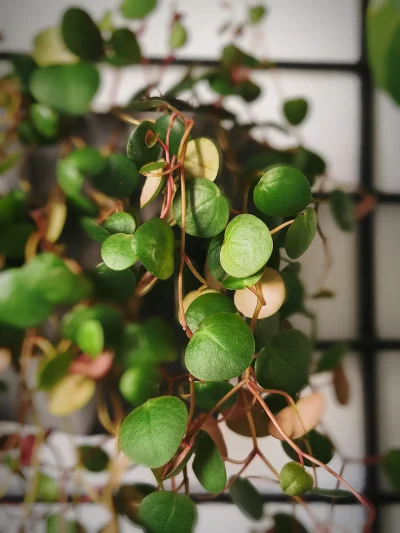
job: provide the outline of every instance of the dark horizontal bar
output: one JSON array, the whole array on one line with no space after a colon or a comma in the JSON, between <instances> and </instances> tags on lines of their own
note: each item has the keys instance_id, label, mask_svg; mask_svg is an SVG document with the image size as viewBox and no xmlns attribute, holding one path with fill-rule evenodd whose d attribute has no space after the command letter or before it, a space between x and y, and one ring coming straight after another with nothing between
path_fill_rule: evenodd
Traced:
<instances>
[{"instance_id":1,"label":"dark horizontal bar","mask_svg":"<svg viewBox=\"0 0 400 533\"><path fill-rule=\"evenodd\" d=\"M348 344L351 350L363 350L367 347L375 350L382 351L393 351L400 350L400 339L382 339L372 338L370 339L366 338L364 339L349 340L343 339L321 340L316 342L316 348L321 350L329 348L333 344L340 342L344 342Z\"/></svg>"}]
</instances>

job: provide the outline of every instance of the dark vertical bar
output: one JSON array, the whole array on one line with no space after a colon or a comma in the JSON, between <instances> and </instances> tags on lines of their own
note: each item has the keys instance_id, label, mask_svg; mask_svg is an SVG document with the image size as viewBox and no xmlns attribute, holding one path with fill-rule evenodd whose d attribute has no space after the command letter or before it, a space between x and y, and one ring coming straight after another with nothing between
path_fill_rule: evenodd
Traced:
<instances>
[{"instance_id":1,"label":"dark vertical bar","mask_svg":"<svg viewBox=\"0 0 400 533\"><path fill-rule=\"evenodd\" d=\"M358 229L358 278L359 326L359 337L365 341L360 352L362 359L364 392L365 402L364 406L366 446L366 455L376 455L378 451L378 426L376 374L377 374L375 317L374 262L374 219L373 214L363 220ZM365 20L368 0L361 0L361 62L363 66L360 78L361 82L361 139L360 182L362 186L369 190L373 190L373 89L370 71L368 65L366 43ZM376 506L377 517L372 533L380 533L381 529L379 502L379 480L376 467L372 466L367 468L365 494Z\"/></svg>"}]
</instances>

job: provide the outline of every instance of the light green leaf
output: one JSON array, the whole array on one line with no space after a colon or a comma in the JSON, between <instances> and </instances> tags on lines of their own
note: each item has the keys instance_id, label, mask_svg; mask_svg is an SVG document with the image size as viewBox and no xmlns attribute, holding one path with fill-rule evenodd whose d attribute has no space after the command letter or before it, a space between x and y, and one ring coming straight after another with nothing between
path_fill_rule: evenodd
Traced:
<instances>
[{"instance_id":1,"label":"light green leaf","mask_svg":"<svg viewBox=\"0 0 400 533\"><path fill-rule=\"evenodd\" d=\"M221 232L225 227L228 221L229 215L229 204L227 199L215 184L204 178L193 178L186 183L186 231L189 235L206 238L215 236ZM174 198L173 205L173 216L180 227L182 224L182 205L181 192L180 188Z\"/></svg>"},{"instance_id":2,"label":"light green leaf","mask_svg":"<svg viewBox=\"0 0 400 533\"><path fill-rule=\"evenodd\" d=\"M307 208L304 213L297 216L294 222L290 225L285 237L285 249L288 256L292 259L298 259L309 247L314 238L317 228L317 216L315 210L312 208Z\"/></svg>"},{"instance_id":3,"label":"light green leaf","mask_svg":"<svg viewBox=\"0 0 400 533\"><path fill-rule=\"evenodd\" d=\"M336 189L330 193L329 198L329 202L331 210L333 217L337 224L343 231L347 231L349 232L353 230L355 225L355 217L354 206L351 197L343 191Z\"/></svg>"},{"instance_id":4,"label":"light green leaf","mask_svg":"<svg viewBox=\"0 0 400 533\"><path fill-rule=\"evenodd\" d=\"M187 148L184 164L185 176L189 178L202 177L213 182L217 178L220 166L220 153L215 143L209 138L202 137L189 141Z\"/></svg>"},{"instance_id":5,"label":"light green leaf","mask_svg":"<svg viewBox=\"0 0 400 533\"><path fill-rule=\"evenodd\" d=\"M285 166L280 166L269 170L264 174L254 189L254 201L258 209L267 215L279 217L286 217L295 215L307 207L311 200L311 191L309 183L306 177L299 171L293 167Z\"/></svg>"},{"instance_id":6,"label":"light green leaf","mask_svg":"<svg viewBox=\"0 0 400 533\"><path fill-rule=\"evenodd\" d=\"M272 239L268 228L260 219L252 215L246 214L242 214L234 218L227 227L225 232L224 243L221 250L221 264L224 270L230 275L237 278L242 278L251 276L264 267L272 253L273 245Z\"/></svg>"},{"instance_id":7,"label":"light green leaf","mask_svg":"<svg viewBox=\"0 0 400 533\"><path fill-rule=\"evenodd\" d=\"M280 487L285 494L292 497L299 496L311 490L314 484L314 478L310 473L306 471L304 467L297 462L290 462L285 464L280 473Z\"/></svg>"},{"instance_id":8,"label":"light green leaf","mask_svg":"<svg viewBox=\"0 0 400 533\"><path fill-rule=\"evenodd\" d=\"M148 401L130 413L124 420L121 426L119 437L121 449L130 460L138 464L153 468L157 468L166 464L176 453L186 430L188 419L188 413L185 405L179 398L170 396L162 396Z\"/></svg>"},{"instance_id":9,"label":"light green leaf","mask_svg":"<svg viewBox=\"0 0 400 533\"><path fill-rule=\"evenodd\" d=\"M104 333L100 322L95 319L89 319L79 324L76 334L76 341L81 350L86 354L95 357L103 351L104 347Z\"/></svg>"},{"instance_id":10,"label":"light green leaf","mask_svg":"<svg viewBox=\"0 0 400 533\"><path fill-rule=\"evenodd\" d=\"M163 160L161 161L148 163L144 165L140 168L139 173L144 174L150 173L155 171L164 169L165 165L165 161Z\"/></svg>"},{"instance_id":11,"label":"light green leaf","mask_svg":"<svg viewBox=\"0 0 400 533\"><path fill-rule=\"evenodd\" d=\"M58 485L54 479L40 472L36 475L34 475L34 480L36 483L35 501L39 502L54 503L58 501L59 495L59 490Z\"/></svg>"},{"instance_id":12,"label":"light green leaf","mask_svg":"<svg viewBox=\"0 0 400 533\"><path fill-rule=\"evenodd\" d=\"M218 494L224 490L227 480L226 470L224 461L216 445L210 436L204 431L199 431L196 438L195 447L195 457L193 463L193 471L200 484L209 492L213 494Z\"/></svg>"},{"instance_id":13,"label":"light green leaf","mask_svg":"<svg viewBox=\"0 0 400 533\"><path fill-rule=\"evenodd\" d=\"M171 228L165 221L159 218L155 218L149 220L137 229L132 238L132 248L134 256L138 258L149 272L160 279L167 279L173 274L174 268L174 236Z\"/></svg>"},{"instance_id":14,"label":"light green leaf","mask_svg":"<svg viewBox=\"0 0 400 533\"><path fill-rule=\"evenodd\" d=\"M127 369L121 377L119 385L121 393L127 401L136 406L141 405L151 398L158 396L158 389L160 381L160 374L158 370L154 365L148 364L141 364Z\"/></svg>"},{"instance_id":15,"label":"light green leaf","mask_svg":"<svg viewBox=\"0 0 400 533\"><path fill-rule=\"evenodd\" d=\"M117 233L107 238L103 243L101 249L101 255L104 262L107 266L113 270L118 270L116 271L124 270L132 266L137 261L137 257L132 249L132 243L133 235L126 235L122 233Z\"/></svg>"},{"instance_id":16,"label":"light green leaf","mask_svg":"<svg viewBox=\"0 0 400 533\"><path fill-rule=\"evenodd\" d=\"M55 386L67 373L71 363L74 358L74 354L68 351L66 352L58 353L52 357L45 358L39 368L37 379L37 388L41 390L48 390Z\"/></svg>"},{"instance_id":17,"label":"light green leaf","mask_svg":"<svg viewBox=\"0 0 400 533\"><path fill-rule=\"evenodd\" d=\"M241 278L237 278L232 276L227 276L222 282L223 287L233 290L240 290L245 288L254 286L262 277L265 269L264 267L254 274L250 276Z\"/></svg>"},{"instance_id":18,"label":"light green leaf","mask_svg":"<svg viewBox=\"0 0 400 533\"><path fill-rule=\"evenodd\" d=\"M157 5L157 0L123 0L121 8L122 13L125 18L130 19L142 19L148 15Z\"/></svg>"},{"instance_id":19,"label":"light green leaf","mask_svg":"<svg viewBox=\"0 0 400 533\"><path fill-rule=\"evenodd\" d=\"M34 125L39 132L46 138L51 139L57 136L59 125L59 118L58 114L51 109L45 105L41 104L32 104L29 109L31 118Z\"/></svg>"},{"instance_id":20,"label":"light green leaf","mask_svg":"<svg viewBox=\"0 0 400 533\"><path fill-rule=\"evenodd\" d=\"M83 60L94 61L99 60L103 53L103 41L100 31L98 27L86 11L76 7L73 7L66 10L62 18L61 29L64 42L71 52Z\"/></svg>"},{"instance_id":21,"label":"light green leaf","mask_svg":"<svg viewBox=\"0 0 400 533\"><path fill-rule=\"evenodd\" d=\"M76 55L72 54L65 45L61 32L61 28L57 26L58 27L49 27L37 34L34 40L34 47L32 57L39 66L43 67L51 65L59 65L75 63L80 59Z\"/></svg>"},{"instance_id":22,"label":"light green leaf","mask_svg":"<svg viewBox=\"0 0 400 533\"><path fill-rule=\"evenodd\" d=\"M59 533L61 530L64 533L86 533L85 530L81 524L77 522L65 519L64 515L60 514L56 515L52 515L47 517L46 524L46 533Z\"/></svg>"},{"instance_id":23,"label":"light green leaf","mask_svg":"<svg viewBox=\"0 0 400 533\"><path fill-rule=\"evenodd\" d=\"M213 314L223 312L237 313L234 303L226 296L220 293L208 293L200 296L193 301L189 306L186 312L186 319L189 327L193 333L197 330L202 321L207 317Z\"/></svg>"},{"instance_id":24,"label":"light green leaf","mask_svg":"<svg viewBox=\"0 0 400 533\"><path fill-rule=\"evenodd\" d=\"M251 24L257 24L262 21L262 20L265 16L267 10L266 9L263 5L253 5L255 6L250 6L249 11L249 19Z\"/></svg>"},{"instance_id":25,"label":"light green leaf","mask_svg":"<svg viewBox=\"0 0 400 533\"><path fill-rule=\"evenodd\" d=\"M229 490L230 495L234 503L244 515L253 520L259 521L262 517L263 511L263 504L261 496L252 483L247 479L239 477L232 485Z\"/></svg>"},{"instance_id":26,"label":"light green leaf","mask_svg":"<svg viewBox=\"0 0 400 533\"><path fill-rule=\"evenodd\" d=\"M129 213L123 212L119 212L112 214L108 220L104 223L104 229L111 234L119 233L132 234L135 232L136 226L136 222L134 218Z\"/></svg>"},{"instance_id":27,"label":"light green leaf","mask_svg":"<svg viewBox=\"0 0 400 533\"><path fill-rule=\"evenodd\" d=\"M199 379L207 381L222 381L231 379L240 375L251 363L254 353L254 340L250 327L235 314L226 313L217 313L207 317L201 322L200 326L189 342L185 356L185 363L190 373Z\"/></svg>"},{"instance_id":28,"label":"light green leaf","mask_svg":"<svg viewBox=\"0 0 400 533\"><path fill-rule=\"evenodd\" d=\"M171 30L169 45L171 49L177 49L182 47L186 44L187 38L187 33L185 28L180 20L175 20L173 24Z\"/></svg>"},{"instance_id":29,"label":"light green leaf","mask_svg":"<svg viewBox=\"0 0 400 533\"><path fill-rule=\"evenodd\" d=\"M197 510L195 504L188 496L174 492L158 491L146 496L142 501L139 510L139 517L146 530L152 533L193 533L197 519Z\"/></svg>"}]
</instances>

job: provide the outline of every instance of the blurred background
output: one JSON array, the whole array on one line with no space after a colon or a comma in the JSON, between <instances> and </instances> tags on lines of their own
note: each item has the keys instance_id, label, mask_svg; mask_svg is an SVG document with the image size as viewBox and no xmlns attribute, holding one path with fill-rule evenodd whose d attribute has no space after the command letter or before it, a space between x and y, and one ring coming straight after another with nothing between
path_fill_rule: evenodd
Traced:
<instances>
[{"instance_id":1,"label":"blurred background","mask_svg":"<svg viewBox=\"0 0 400 533\"><path fill-rule=\"evenodd\" d=\"M238 37L236 43L247 52L277 63L277 69L255 72L254 79L262 89L262 96L249 105L233 96L226 98L225 105L245 122L276 122L282 119L281 102L288 98L306 97L311 109L298 134L309 148L323 155L328 167L327 189L339 186L349 192L371 191L376 197L376 207L352 233L343 233L336 228L325 206L321 207L321 224L329 238L333 264L325 286L337 294L334 299L310 300L309 308L318 313L318 336L322 350L332 341L343 340L351 345L351 354L344 362L351 388L349 404L345 406L336 404L330 382L322 375L318 377L329 401L324 421L337 446L350 458L374 456L400 444L400 419L398 415L400 372L399 290L400 254L399 240L400 188L398 157L400 126L400 108L383 92L374 88L368 71L363 43L366 2L361 0L267 0L268 15L254 30ZM191 37L164 71L160 89L166 89L181 79L189 65L201 72L218 60L222 48L228 41L227 32L219 31L228 22L240 21L249 5L243 0L183 0L179 2L160 1L141 37L142 50L151 63L145 68L137 66L122 69L117 85L111 68L102 68L102 84L94 102L94 110L101 111L115 104L124 104L133 93L159 73L159 64L165 57L171 8L179 10ZM71 4L70 0L0 0L0 69L7 70L7 52L29 52L35 35L45 27L54 25ZM377 533L394 533L399 530L400 516L399 501L376 472L359 463L346 466L345 477L358 490L364 490L378 507ZM270 526L269 521L253 524L223 498L217 503L204 501L199 508L198 533L219 533L266 532ZM307 289L311 294L317 289L324 262L322 242L316 238L311 248L301 260ZM345 504L335 508L336 531L360 532L365 518L361 506ZM96 532L107 523L107 511L92 504L82 504L78 510L79 519L89 532ZM19 488L16 482L9 502L0 504L0 531L14 532L21 510L10 502L18 500ZM260 126L254 135L283 149L294 141L273 128ZM290 509L290 505L282 502L277 488L261 484L270 511ZM230 456L241 458L249 447L248 440L225 429L230 441ZM98 20L111 5L109 0L80 0L79 4ZM67 464L73 464L72 439L60 430L54 438ZM287 461L279 443L268 442L268 455L278 466ZM205 81L197 89L196 99L204 103L215 101L215 96ZM129 474L129 479L151 481L151 476L144 469L138 468ZM315 515L322 517L330 513L330 504L314 503ZM78 442L103 443L104 437L74 437ZM309 329L309 322L301 317L293 320L294 326ZM322 473L320 478L326 487L335 487L335 481ZM296 514L313 530L308 516L300 508ZM130 523L123 522L122 532L140 530ZM257 475L260 465L255 461L248 474ZM101 483L101 478L88 474L89 483ZM194 480L194 490L201 494L202 487ZM340 463L333 459L331 466L336 469ZM112 452L113 442L104 444ZM95 134L101 139L101 130Z\"/></svg>"}]
</instances>

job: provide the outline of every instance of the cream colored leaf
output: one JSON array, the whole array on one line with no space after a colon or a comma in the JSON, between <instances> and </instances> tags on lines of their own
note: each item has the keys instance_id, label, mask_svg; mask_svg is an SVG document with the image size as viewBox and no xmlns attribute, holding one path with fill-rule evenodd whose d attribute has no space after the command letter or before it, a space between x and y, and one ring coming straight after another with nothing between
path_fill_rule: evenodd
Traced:
<instances>
[{"instance_id":1,"label":"cream colored leaf","mask_svg":"<svg viewBox=\"0 0 400 533\"><path fill-rule=\"evenodd\" d=\"M214 182L217 177L220 165L220 157L219 152L215 144L209 138L197 138L188 142L184 165L185 174L187 178L202 177Z\"/></svg>"},{"instance_id":2,"label":"cream colored leaf","mask_svg":"<svg viewBox=\"0 0 400 533\"><path fill-rule=\"evenodd\" d=\"M93 396L95 392L95 382L85 376L77 374L65 376L51 391L48 398L48 409L50 413L55 416L66 416L74 412L79 410L87 404Z\"/></svg>"},{"instance_id":3,"label":"cream colored leaf","mask_svg":"<svg viewBox=\"0 0 400 533\"><path fill-rule=\"evenodd\" d=\"M140 198L140 207L142 208L152 202L160 192L163 186L165 178L164 176L151 176L149 175L146 179L144 184L142 190Z\"/></svg>"},{"instance_id":4,"label":"cream colored leaf","mask_svg":"<svg viewBox=\"0 0 400 533\"><path fill-rule=\"evenodd\" d=\"M35 36L34 43L33 58L39 66L55 65L76 63L80 59L70 52L65 45L62 36L60 27L49 27Z\"/></svg>"},{"instance_id":5,"label":"cream colored leaf","mask_svg":"<svg viewBox=\"0 0 400 533\"><path fill-rule=\"evenodd\" d=\"M60 196L50 203L48 211L48 224L47 228L46 237L47 241L51 243L55 243L60 236L64 227L67 215L67 209L65 201L65 198Z\"/></svg>"},{"instance_id":6,"label":"cream colored leaf","mask_svg":"<svg viewBox=\"0 0 400 533\"><path fill-rule=\"evenodd\" d=\"M6 370L10 366L12 359L11 353L9 349L7 348L0 348L0 374Z\"/></svg>"}]
</instances>

